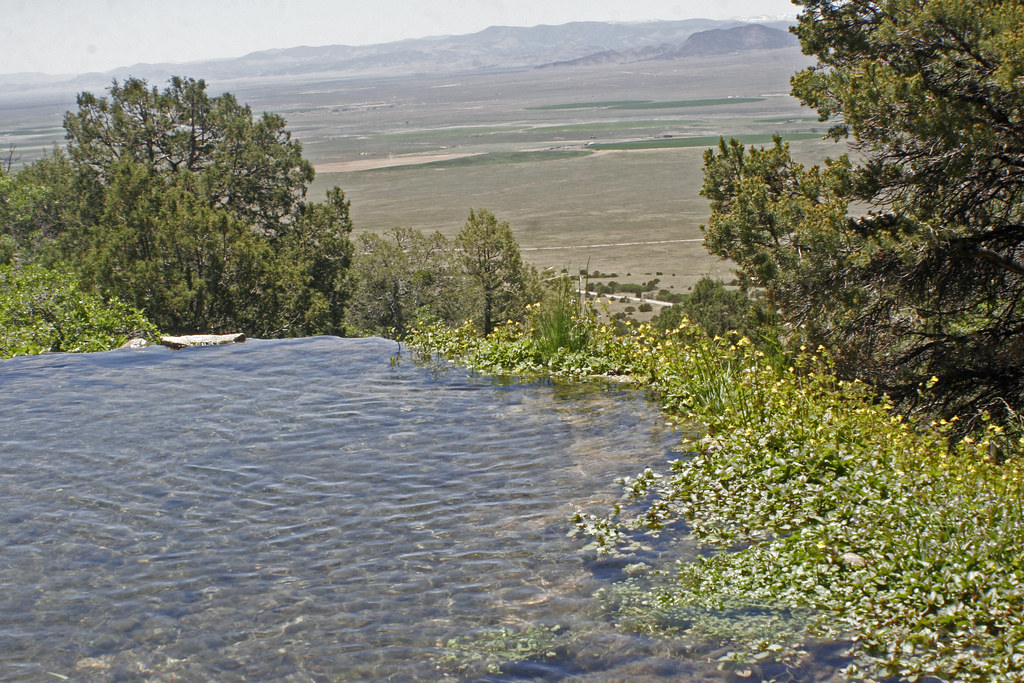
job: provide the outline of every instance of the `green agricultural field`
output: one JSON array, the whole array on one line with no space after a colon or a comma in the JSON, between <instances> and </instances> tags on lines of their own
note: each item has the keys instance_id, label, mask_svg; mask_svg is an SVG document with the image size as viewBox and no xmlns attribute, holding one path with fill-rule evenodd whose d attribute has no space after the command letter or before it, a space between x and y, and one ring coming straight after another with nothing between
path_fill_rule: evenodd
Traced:
<instances>
[{"instance_id":1,"label":"green agricultural field","mask_svg":"<svg viewBox=\"0 0 1024 683\"><path fill-rule=\"evenodd\" d=\"M596 144L591 147L597 150L631 150L654 149L690 147L698 147L704 149L717 145L720 139L719 135L681 138L671 137ZM772 143L773 134L761 134L759 135L738 135L734 136L746 145L767 145ZM800 140L821 139L824 131L808 133L780 133L783 139L790 142Z\"/></svg>"},{"instance_id":2,"label":"green agricultural field","mask_svg":"<svg viewBox=\"0 0 1024 683\"><path fill-rule=\"evenodd\" d=\"M636 109L661 109L695 107L729 105L763 101L764 98L752 98L739 97L735 98L702 99L669 101L631 100L623 101L572 103L540 106L532 108L538 110L583 109L591 109L598 108L631 110Z\"/></svg>"}]
</instances>

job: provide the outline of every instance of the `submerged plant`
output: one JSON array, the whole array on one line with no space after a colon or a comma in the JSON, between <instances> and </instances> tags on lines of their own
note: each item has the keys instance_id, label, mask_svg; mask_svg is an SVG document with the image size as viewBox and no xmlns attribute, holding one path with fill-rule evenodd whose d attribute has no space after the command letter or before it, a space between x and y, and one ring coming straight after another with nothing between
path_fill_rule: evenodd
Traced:
<instances>
[{"instance_id":1,"label":"submerged plant","mask_svg":"<svg viewBox=\"0 0 1024 683\"><path fill-rule=\"evenodd\" d=\"M543 659L557 656L557 651L564 643L566 630L560 626L532 625L520 630L504 627L480 631L472 635L451 639L443 644L444 654L439 657L438 668L456 673L463 673L473 670L483 670L489 673L499 673L506 664Z\"/></svg>"}]
</instances>

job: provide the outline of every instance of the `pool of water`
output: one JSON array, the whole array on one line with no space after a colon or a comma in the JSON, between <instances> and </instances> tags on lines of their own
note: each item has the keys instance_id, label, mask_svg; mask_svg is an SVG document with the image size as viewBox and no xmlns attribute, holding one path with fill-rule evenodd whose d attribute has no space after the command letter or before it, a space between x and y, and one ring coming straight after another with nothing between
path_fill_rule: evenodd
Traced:
<instances>
[{"instance_id":1,"label":"pool of water","mask_svg":"<svg viewBox=\"0 0 1024 683\"><path fill-rule=\"evenodd\" d=\"M394 341L321 337L170 351L160 347L77 355L56 354L0 361L0 678L15 680L437 680L447 678L620 680L624 666L649 661L645 676L673 681L696 665L668 659L642 638L617 634L595 606L592 594L615 573L581 550L583 541L566 536L575 506L602 510L620 494L614 478L666 463L677 440L642 395L622 389L503 384L450 365L391 361L399 349ZM452 639L557 626L586 636L535 661L488 668L444 659Z\"/></svg>"}]
</instances>

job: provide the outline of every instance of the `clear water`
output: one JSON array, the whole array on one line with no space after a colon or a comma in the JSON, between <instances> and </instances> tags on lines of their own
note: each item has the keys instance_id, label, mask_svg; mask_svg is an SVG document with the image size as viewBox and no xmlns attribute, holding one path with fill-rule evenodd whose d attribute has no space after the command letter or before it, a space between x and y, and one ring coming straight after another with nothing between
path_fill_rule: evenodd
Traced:
<instances>
[{"instance_id":1,"label":"clear water","mask_svg":"<svg viewBox=\"0 0 1024 683\"><path fill-rule=\"evenodd\" d=\"M665 463L676 440L642 396L620 389L570 389L542 384L507 386L451 366L389 362L398 349L394 342L323 337L170 351L159 347L82 355L51 355L0 361L0 680L152 680L229 681L440 680L445 678L622 680L623 662L645 662L647 680L677 680L698 665L660 656L654 643L616 633L600 614L591 597L616 568L594 563L567 533L574 506L603 509L620 494L614 478ZM557 625L588 635L548 660L506 665L497 673L470 666L460 671L440 666L447 641L504 627L520 633L532 625Z\"/></svg>"}]
</instances>

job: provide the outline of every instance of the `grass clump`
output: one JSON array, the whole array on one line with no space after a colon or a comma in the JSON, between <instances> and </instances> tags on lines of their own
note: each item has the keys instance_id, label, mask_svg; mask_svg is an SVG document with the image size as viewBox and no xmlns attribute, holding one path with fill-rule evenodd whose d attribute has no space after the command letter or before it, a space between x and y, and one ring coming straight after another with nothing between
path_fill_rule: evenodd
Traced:
<instances>
[{"instance_id":1,"label":"grass clump","mask_svg":"<svg viewBox=\"0 0 1024 683\"><path fill-rule=\"evenodd\" d=\"M625 377L654 393L674 420L699 437L685 445L687 454L659 473L649 469L623 481L626 501L605 515L577 514L574 528L600 553L627 553L646 536L673 533L681 520L701 543L720 552L666 569L658 582L623 584L614 600L619 624L648 633L703 632L708 638L722 637L724 615L736 614L736 625L759 615L776 630L737 627L727 666L739 668L768 656L796 665L804 654L799 640L824 638L848 642L850 661L844 673L856 680L892 675L908 680L1016 681L1024 667L1024 559L1019 551L1024 524L1024 440L1006 426L987 423L981 430L950 447L957 426L940 421L916 426L894 415L888 402L860 383L836 379L824 348L770 358L743 337L709 338L684 320L668 335L642 325L619 337L591 322L586 347L539 362L531 352L536 339L524 329L506 329L491 338L469 337L466 330L422 330L412 344L487 371L523 375L541 372L563 377L609 374Z\"/></svg>"},{"instance_id":2,"label":"grass clump","mask_svg":"<svg viewBox=\"0 0 1024 683\"><path fill-rule=\"evenodd\" d=\"M559 353L578 353L588 346L593 325L592 314L581 292L586 292L585 278L562 274L551 280L544 301L535 305L532 317L532 336L541 360L550 363Z\"/></svg>"}]
</instances>

